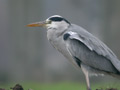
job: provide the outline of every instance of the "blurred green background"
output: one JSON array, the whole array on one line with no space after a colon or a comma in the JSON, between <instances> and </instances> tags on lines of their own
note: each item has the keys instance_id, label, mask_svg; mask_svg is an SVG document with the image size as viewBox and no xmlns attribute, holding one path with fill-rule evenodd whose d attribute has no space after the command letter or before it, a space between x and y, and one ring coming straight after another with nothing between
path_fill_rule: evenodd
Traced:
<instances>
[{"instance_id":1,"label":"blurred green background","mask_svg":"<svg viewBox=\"0 0 120 90\"><path fill-rule=\"evenodd\" d=\"M67 20L71 22L79 25L86 29L104 42L114 51L116 55L120 58L120 4L120 0L0 0L0 85L13 82L17 83L26 82L50 83L64 82L81 83L85 83L84 76L81 71L76 69L57 51L51 46L47 39L46 34L46 30L42 28L37 27L35 28L31 28L24 26L30 23L42 20L44 20L50 16L53 15L57 14L62 16L66 18ZM116 85L116 87L120 85L119 80L116 79L108 76L104 76L106 77L92 77L91 79L91 83L95 84L96 83L107 83L109 87L109 81L110 82L114 83L110 85Z\"/></svg>"}]
</instances>

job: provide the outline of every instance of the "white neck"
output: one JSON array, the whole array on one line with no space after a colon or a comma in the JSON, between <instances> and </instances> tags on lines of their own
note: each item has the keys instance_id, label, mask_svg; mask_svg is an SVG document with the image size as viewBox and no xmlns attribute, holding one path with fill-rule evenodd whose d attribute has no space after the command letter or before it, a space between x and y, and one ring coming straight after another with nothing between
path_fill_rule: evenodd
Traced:
<instances>
[{"instance_id":1,"label":"white neck","mask_svg":"<svg viewBox=\"0 0 120 90\"><path fill-rule=\"evenodd\" d=\"M51 39L52 41L53 39L50 38L57 38L63 34L67 29L68 27L69 29L69 24L63 21L60 22L53 22L49 25L47 27L48 31L47 32L47 36L49 40Z\"/></svg>"}]
</instances>

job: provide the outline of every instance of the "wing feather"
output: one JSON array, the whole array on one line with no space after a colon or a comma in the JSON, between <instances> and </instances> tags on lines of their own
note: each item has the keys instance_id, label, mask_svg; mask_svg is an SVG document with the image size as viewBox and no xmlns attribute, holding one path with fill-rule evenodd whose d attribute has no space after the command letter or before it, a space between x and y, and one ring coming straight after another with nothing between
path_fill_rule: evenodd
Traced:
<instances>
[{"instance_id":1,"label":"wing feather","mask_svg":"<svg viewBox=\"0 0 120 90\"><path fill-rule=\"evenodd\" d=\"M78 57L79 55L79 53L82 53L80 50L81 49L80 46L81 43L85 45L82 46L86 46L83 48L87 47L90 51L89 54L90 52L94 53L93 52L97 54L93 56L95 57L96 55L99 55L99 58L96 57L96 59L97 60L91 60L91 63L89 63L90 65L93 61L93 63L96 62L94 63L100 62L97 64L102 63L100 64L104 63L101 59L107 59L104 61L109 62L114 65L114 66L120 73L120 62L117 57L112 51L111 49L110 49L101 41L88 32L82 28L78 26L74 25L72 26L75 26L71 28L73 29L70 29L67 33L71 34L70 35L69 39L68 39L70 44L68 46L70 47L68 47L69 49L68 50L72 51L73 54L73 51L74 51L75 55L76 53ZM99 60L100 56L102 56L102 58L100 59ZM88 53L86 50L85 54ZM75 50L71 50L70 50L71 48ZM79 32L78 30L79 27ZM74 43L76 44L71 44ZM76 52L80 52L78 53ZM97 67L96 65L95 67ZM85 59L85 56L84 57ZM80 57L79 58L80 60Z\"/></svg>"}]
</instances>

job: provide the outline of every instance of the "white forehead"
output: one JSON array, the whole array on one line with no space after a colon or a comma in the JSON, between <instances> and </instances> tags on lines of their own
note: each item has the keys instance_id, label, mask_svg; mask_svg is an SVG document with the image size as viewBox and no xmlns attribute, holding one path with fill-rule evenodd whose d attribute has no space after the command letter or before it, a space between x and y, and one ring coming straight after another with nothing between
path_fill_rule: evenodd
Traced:
<instances>
[{"instance_id":1,"label":"white forehead","mask_svg":"<svg viewBox=\"0 0 120 90\"><path fill-rule=\"evenodd\" d=\"M50 18L55 17L63 17L59 15L55 15L51 16L45 20L48 21Z\"/></svg>"}]
</instances>

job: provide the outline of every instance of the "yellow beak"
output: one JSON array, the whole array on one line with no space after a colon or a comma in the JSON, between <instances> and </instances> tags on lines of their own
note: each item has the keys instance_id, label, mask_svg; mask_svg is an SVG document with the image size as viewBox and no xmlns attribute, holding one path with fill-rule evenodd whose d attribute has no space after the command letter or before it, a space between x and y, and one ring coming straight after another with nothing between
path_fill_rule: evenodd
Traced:
<instances>
[{"instance_id":1,"label":"yellow beak","mask_svg":"<svg viewBox=\"0 0 120 90\"><path fill-rule=\"evenodd\" d=\"M45 21L40 21L42 22L37 22L26 25L28 27L45 27L46 25Z\"/></svg>"}]
</instances>

